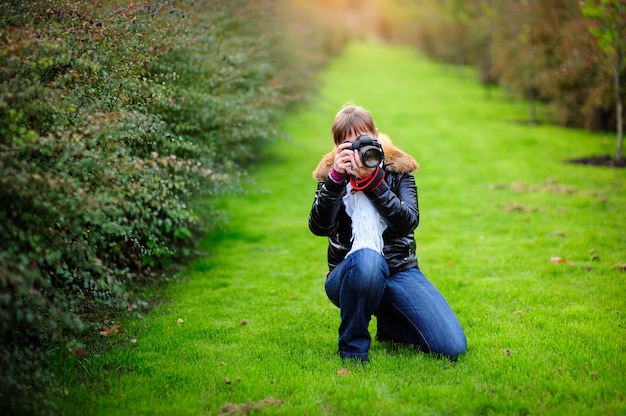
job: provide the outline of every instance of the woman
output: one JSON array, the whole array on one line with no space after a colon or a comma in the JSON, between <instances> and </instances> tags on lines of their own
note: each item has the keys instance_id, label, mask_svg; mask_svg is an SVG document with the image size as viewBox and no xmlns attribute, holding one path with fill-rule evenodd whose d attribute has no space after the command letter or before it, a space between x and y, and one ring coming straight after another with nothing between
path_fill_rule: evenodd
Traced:
<instances>
[{"instance_id":1,"label":"woman","mask_svg":"<svg viewBox=\"0 0 626 416\"><path fill-rule=\"evenodd\" d=\"M358 106L350 105L342 108L334 118L331 131L335 146L334 150L325 155L313 174L318 184L309 219L309 228L315 235L328 237L328 272L325 287L328 297L340 309L341 323L339 329L338 350L341 358L367 361L371 339L368 329L372 314L377 316L377 336L379 340L410 344L425 352L443 355L453 359L466 351L466 338L458 321L445 299L421 272L416 258L414 233L419 221L418 198L413 172L419 166L412 157L392 145L388 138L380 135L369 112ZM383 160L377 166L369 167L362 162L358 149L351 149L353 143L363 139L363 134L375 139L382 145Z\"/></svg>"}]
</instances>

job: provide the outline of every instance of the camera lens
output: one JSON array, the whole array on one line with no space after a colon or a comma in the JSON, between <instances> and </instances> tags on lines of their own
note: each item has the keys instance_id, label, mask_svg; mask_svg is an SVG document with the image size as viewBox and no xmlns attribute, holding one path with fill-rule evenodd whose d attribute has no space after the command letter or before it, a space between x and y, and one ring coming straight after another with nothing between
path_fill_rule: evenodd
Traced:
<instances>
[{"instance_id":1,"label":"camera lens","mask_svg":"<svg viewBox=\"0 0 626 416\"><path fill-rule=\"evenodd\" d=\"M370 168L374 168L380 164L382 160L382 155L379 149L373 146L366 146L366 148L361 150L360 156L362 161L364 165Z\"/></svg>"}]
</instances>

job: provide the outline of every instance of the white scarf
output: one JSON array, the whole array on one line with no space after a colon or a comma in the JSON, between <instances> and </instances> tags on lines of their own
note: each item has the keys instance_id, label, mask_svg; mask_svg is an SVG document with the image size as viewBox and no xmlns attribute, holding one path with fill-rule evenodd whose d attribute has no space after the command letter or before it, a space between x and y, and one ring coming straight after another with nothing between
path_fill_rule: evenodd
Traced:
<instances>
[{"instance_id":1,"label":"white scarf","mask_svg":"<svg viewBox=\"0 0 626 416\"><path fill-rule=\"evenodd\" d=\"M383 254L384 241L382 235L387 225L379 214L366 195L361 191L353 192L351 184L347 184L347 192L343 199L347 213L352 219L352 249L347 253L346 257L357 250L364 248L369 248Z\"/></svg>"}]
</instances>

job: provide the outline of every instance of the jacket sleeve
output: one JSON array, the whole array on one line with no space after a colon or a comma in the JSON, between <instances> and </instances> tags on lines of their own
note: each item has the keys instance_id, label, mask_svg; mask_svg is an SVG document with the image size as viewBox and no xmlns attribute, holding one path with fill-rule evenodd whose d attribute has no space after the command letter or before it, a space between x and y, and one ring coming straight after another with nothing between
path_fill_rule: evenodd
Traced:
<instances>
[{"instance_id":1,"label":"jacket sleeve","mask_svg":"<svg viewBox=\"0 0 626 416\"><path fill-rule=\"evenodd\" d=\"M383 181L375 190L365 193L392 231L398 235L406 235L414 231L417 227L419 223L419 212L417 192L414 175L411 173L404 173L393 179L398 181L398 185L393 187L398 191L393 191L388 181Z\"/></svg>"},{"instance_id":2,"label":"jacket sleeve","mask_svg":"<svg viewBox=\"0 0 626 416\"><path fill-rule=\"evenodd\" d=\"M329 236L333 234L337 231L338 223L337 219L340 213L342 199L346 191L346 183L337 183L328 177L325 181L319 181L315 195L309 218L309 228L314 235L321 236Z\"/></svg>"}]
</instances>

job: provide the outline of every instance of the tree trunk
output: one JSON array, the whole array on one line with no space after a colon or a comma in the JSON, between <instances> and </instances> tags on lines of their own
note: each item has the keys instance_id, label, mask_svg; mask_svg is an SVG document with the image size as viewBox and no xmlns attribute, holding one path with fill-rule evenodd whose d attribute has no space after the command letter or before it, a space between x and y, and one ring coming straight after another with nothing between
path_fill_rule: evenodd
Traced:
<instances>
[{"instance_id":1,"label":"tree trunk","mask_svg":"<svg viewBox=\"0 0 626 416\"><path fill-rule=\"evenodd\" d=\"M455 57L455 61L457 69L457 75L460 79L464 78L464 55L465 51L464 50L464 42L462 33L460 28L457 28L457 41Z\"/></svg>"},{"instance_id":2,"label":"tree trunk","mask_svg":"<svg viewBox=\"0 0 626 416\"><path fill-rule=\"evenodd\" d=\"M616 61L614 71L614 82L616 101L617 134L616 161L621 162L622 161L623 135L623 106L620 93L620 73L623 57L622 49L618 47L616 52Z\"/></svg>"},{"instance_id":3,"label":"tree trunk","mask_svg":"<svg viewBox=\"0 0 626 416\"><path fill-rule=\"evenodd\" d=\"M537 121L536 112L535 86L534 65L534 53L532 41L529 46L528 64L528 68L527 91L529 103L529 124L535 125Z\"/></svg>"}]
</instances>

